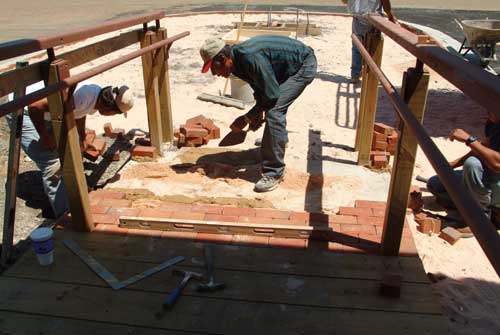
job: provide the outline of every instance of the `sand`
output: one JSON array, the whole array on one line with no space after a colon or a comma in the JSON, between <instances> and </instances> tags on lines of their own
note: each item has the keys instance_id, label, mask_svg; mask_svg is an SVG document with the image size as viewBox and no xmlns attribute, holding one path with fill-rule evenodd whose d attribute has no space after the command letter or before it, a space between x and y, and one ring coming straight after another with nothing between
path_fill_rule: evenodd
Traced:
<instances>
[{"instance_id":1,"label":"sand","mask_svg":"<svg viewBox=\"0 0 500 335\"><path fill-rule=\"evenodd\" d=\"M248 134L245 144L221 152L215 140L202 149L184 149L168 152L157 162L141 163L131 162L110 187L125 189L146 189L159 198L181 197L185 201L210 202L216 199L225 203L236 203L251 206L267 206L297 210L335 212L339 206L352 206L355 199L386 200L390 176L387 171L373 171L356 165L357 154L353 151L360 88L348 84L350 60L350 17L314 17L313 22L323 27L323 34L315 37L300 37L302 41L314 48L318 59L318 77L289 109L288 115L289 145L286 156L287 170L284 183L272 193L256 194L251 190L259 173L257 153L254 140L261 136L262 130ZM442 273L446 278L433 286L449 321L451 334L497 334L500 327L497 310L500 300L500 281L475 239L461 240L453 247L439 238L418 233L410 215L409 219L422 262L427 272ZM190 36L173 45L169 62L174 125L179 125L188 118L201 113L215 121L224 135L228 130L228 126L242 111L199 101L195 97L202 92L217 93L224 85L224 79L200 74L201 62L197 51L204 39L210 36L222 36L239 17L232 15L207 15L163 20L162 24L168 28L169 35L191 30ZM486 112L438 75L431 71L430 90L424 124L431 137L450 161L468 150L463 144L448 141L445 136L454 128L460 127L481 138ZM88 126L100 131L104 122L111 122L116 127L147 130L147 124L140 58L92 79L99 84L128 84L136 96L136 105L127 119L119 116L108 118L93 116L88 117ZM383 70L395 86L400 84L403 70L415 64L414 58L389 39L385 39ZM385 94L381 93L376 120L395 125L396 117ZM435 173L425 157L419 150L414 175L430 176ZM76 73L136 49L134 45L74 70ZM265 15L248 15L246 21L267 20Z\"/></svg>"}]
</instances>

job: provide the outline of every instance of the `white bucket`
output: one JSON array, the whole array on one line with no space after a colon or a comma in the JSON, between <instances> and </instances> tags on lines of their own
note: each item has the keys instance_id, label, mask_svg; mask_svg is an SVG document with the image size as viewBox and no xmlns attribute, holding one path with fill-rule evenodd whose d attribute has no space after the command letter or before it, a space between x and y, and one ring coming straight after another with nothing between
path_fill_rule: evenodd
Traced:
<instances>
[{"instance_id":1,"label":"white bucket","mask_svg":"<svg viewBox=\"0 0 500 335\"><path fill-rule=\"evenodd\" d=\"M239 78L235 76L231 75L230 77L231 87L231 96L232 98L240 100L246 103L251 103L254 101L253 90L249 84Z\"/></svg>"},{"instance_id":2,"label":"white bucket","mask_svg":"<svg viewBox=\"0 0 500 335\"><path fill-rule=\"evenodd\" d=\"M53 253L54 245L52 235L53 237L53 231L49 228L38 228L33 231L30 235L31 240L40 265L44 266L52 264L54 259Z\"/></svg>"}]
</instances>

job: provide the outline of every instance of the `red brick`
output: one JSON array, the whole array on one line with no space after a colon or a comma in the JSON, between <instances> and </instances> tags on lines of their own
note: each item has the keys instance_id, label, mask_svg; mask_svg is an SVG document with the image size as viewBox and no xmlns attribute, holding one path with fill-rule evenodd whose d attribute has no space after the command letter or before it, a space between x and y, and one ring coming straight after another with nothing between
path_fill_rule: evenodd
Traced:
<instances>
[{"instance_id":1,"label":"red brick","mask_svg":"<svg viewBox=\"0 0 500 335\"><path fill-rule=\"evenodd\" d=\"M114 138L119 138L117 139L123 138L126 132L125 129L121 128L116 128L115 130L114 128L109 136L109 137Z\"/></svg>"},{"instance_id":2,"label":"red brick","mask_svg":"<svg viewBox=\"0 0 500 335\"><path fill-rule=\"evenodd\" d=\"M374 156L372 163L373 167L380 168L384 168L387 166L388 162L388 160L386 156Z\"/></svg>"},{"instance_id":3,"label":"red brick","mask_svg":"<svg viewBox=\"0 0 500 335\"><path fill-rule=\"evenodd\" d=\"M158 230L142 229L137 229L133 228L135 229L129 229L128 232L129 235L139 236L148 237L156 237L161 238L163 231Z\"/></svg>"},{"instance_id":4,"label":"red brick","mask_svg":"<svg viewBox=\"0 0 500 335\"><path fill-rule=\"evenodd\" d=\"M383 123L375 123L374 126L374 131L385 134L387 136L394 134L395 130L394 128Z\"/></svg>"},{"instance_id":5,"label":"red brick","mask_svg":"<svg viewBox=\"0 0 500 335\"><path fill-rule=\"evenodd\" d=\"M340 207L339 210L338 214L341 215L361 216L372 216L372 212L373 213L371 208L362 208L344 207Z\"/></svg>"},{"instance_id":6,"label":"red brick","mask_svg":"<svg viewBox=\"0 0 500 335\"><path fill-rule=\"evenodd\" d=\"M375 131L374 130L372 138L372 142L380 141L383 142L387 141L387 136L385 134Z\"/></svg>"},{"instance_id":7,"label":"red brick","mask_svg":"<svg viewBox=\"0 0 500 335\"><path fill-rule=\"evenodd\" d=\"M100 201L101 205L106 206L115 207L119 208L120 207L129 207L132 205L132 201L131 200L123 199L111 199L105 198Z\"/></svg>"},{"instance_id":8,"label":"red brick","mask_svg":"<svg viewBox=\"0 0 500 335\"><path fill-rule=\"evenodd\" d=\"M94 150L90 149L86 149L83 154L83 157L87 159L92 162L96 162L100 155L99 151Z\"/></svg>"},{"instance_id":9,"label":"red brick","mask_svg":"<svg viewBox=\"0 0 500 335\"><path fill-rule=\"evenodd\" d=\"M239 220L238 216L221 215L217 214L209 214L209 213L204 215L204 220L206 221L210 221L229 222L238 222Z\"/></svg>"},{"instance_id":10,"label":"red brick","mask_svg":"<svg viewBox=\"0 0 500 335\"><path fill-rule=\"evenodd\" d=\"M207 214L217 214L222 215L223 208L222 206L212 205L192 205L192 206L191 210L194 212L201 212Z\"/></svg>"},{"instance_id":11,"label":"red brick","mask_svg":"<svg viewBox=\"0 0 500 335\"><path fill-rule=\"evenodd\" d=\"M358 224L370 225L379 226L383 226L385 217L379 216L358 216L357 219Z\"/></svg>"},{"instance_id":12,"label":"red brick","mask_svg":"<svg viewBox=\"0 0 500 335\"><path fill-rule=\"evenodd\" d=\"M398 139L399 137L397 133L394 133L394 134L387 137L387 141L389 145L393 145L396 146L398 142Z\"/></svg>"},{"instance_id":13,"label":"red brick","mask_svg":"<svg viewBox=\"0 0 500 335\"><path fill-rule=\"evenodd\" d=\"M160 209L162 208L155 209L147 208L145 209L141 209L138 215L139 217L148 218L155 218L168 219L170 218L172 214L172 210Z\"/></svg>"},{"instance_id":14,"label":"red brick","mask_svg":"<svg viewBox=\"0 0 500 335\"><path fill-rule=\"evenodd\" d=\"M195 240L197 236L197 233L195 232L187 232L169 231L162 231L161 236L161 238L173 238L180 239Z\"/></svg>"},{"instance_id":15,"label":"red brick","mask_svg":"<svg viewBox=\"0 0 500 335\"><path fill-rule=\"evenodd\" d=\"M205 213L196 212L180 211L173 211L171 217L171 219L188 220L195 220L200 221L205 219Z\"/></svg>"},{"instance_id":16,"label":"red brick","mask_svg":"<svg viewBox=\"0 0 500 335\"><path fill-rule=\"evenodd\" d=\"M203 137L186 137L185 140L185 144L188 145L202 145L203 143Z\"/></svg>"},{"instance_id":17,"label":"red brick","mask_svg":"<svg viewBox=\"0 0 500 335\"><path fill-rule=\"evenodd\" d=\"M127 208L113 207L109 209L108 214L114 215L118 215L119 217L124 216L130 216L135 217L139 216L139 214L141 210L137 208Z\"/></svg>"},{"instance_id":18,"label":"red brick","mask_svg":"<svg viewBox=\"0 0 500 335\"><path fill-rule=\"evenodd\" d=\"M103 127L104 128L104 132L105 136L110 137L113 129L112 124L108 122L109 123L105 123Z\"/></svg>"},{"instance_id":19,"label":"red brick","mask_svg":"<svg viewBox=\"0 0 500 335\"><path fill-rule=\"evenodd\" d=\"M198 241L205 241L215 243L231 243L233 236L228 234L220 234L202 233L198 233L196 237L197 242Z\"/></svg>"},{"instance_id":20,"label":"red brick","mask_svg":"<svg viewBox=\"0 0 500 335\"><path fill-rule=\"evenodd\" d=\"M251 217L241 216L239 217L238 218L238 222L243 223L265 224L273 224L274 222L275 221L271 218L263 217Z\"/></svg>"},{"instance_id":21,"label":"red brick","mask_svg":"<svg viewBox=\"0 0 500 335\"><path fill-rule=\"evenodd\" d=\"M385 213L386 211L384 207L384 209L376 208L372 208L373 216L378 217L385 217Z\"/></svg>"},{"instance_id":22,"label":"red brick","mask_svg":"<svg viewBox=\"0 0 500 335\"><path fill-rule=\"evenodd\" d=\"M270 237L269 240L269 246L280 247L297 248L304 249L306 246L307 239L284 238L275 237Z\"/></svg>"},{"instance_id":23,"label":"red brick","mask_svg":"<svg viewBox=\"0 0 500 335\"><path fill-rule=\"evenodd\" d=\"M88 144L92 144L96 137L96 132L94 130L86 129L85 138L86 143Z\"/></svg>"},{"instance_id":24,"label":"red brick","mask_svg":"<svg viewBox=\"0 0 500 335\"><path fill-rule=\"evenodd\" d=\"M448 242L449 244L454 245L462 236L462 234L458 231L455 229L451 227L445 227L441 232L439 236L441 238Z\"/></svg>"},{"instance_id":25,"label":"red brick","mask_svg":"<svg viewBox=\"0 0 500 335\"><path fill-rule=\"evenodd\" d=\"M186 121L186 125L191 125L189 126L200 124L200 125L205 121L208 119L204 116L200 114L187 120Z\"/></svg>"},{"instance_id":26,"label":"red brick","mask_svg":"<svg viewBox=\"0 0 500 335\"><path fill-rule=\"evenodd\" d=\"M94 225L102 224L117 225L119 224L119 217L118 215L100 214L93 214L92 216L94 221Z\"/></svg>"},{"instance_id":27,"label":"red brick","mask_svg":"<svg viewBox=\"0 0 500 335\"><path fill-rule=\"evenodd\" d=\"M338 224L357 224L357 218L356 216L346 215L334 215L330 216L330 222Z\"/></svg>"},{"instance_id":28,"label":"red brick","mask_svg":"<svg viewBox=\"0 0 500 335\"><path fill-rule=\"evenodd\" d=\"M104 199L124 199L125 197L125 193L118 191L99 189L99 190L89 193L89 196L93 198Z\"/></svg>"},{"instance_id":29,"label":"red brick","mask_svg":"<svg viewBox=\"0 0 500 335\"><path fill-rule=\"evenodd\" d=\"M436 218L435 217L432 221L432 232L435 234L440 234L441 230L442 223L440 219Z\"/></svg>"},{"instance_id":30,"label":"red brick","mask_svg":"<svg viewBox=\"0 0 500 335\"><path fill-rule=\"evenodd\" d=\"M143 146L151 146L151 142L149 138L145 137L138 137L140 138L136 138L134 142L136 145Z\"/></svg>"},{"instance_id":31,"label":"red brick","mask_svg":"<svg viewBox=\"0 0 500 335\"><path fill-rule=\"evenodd\" d=\"M226 206L224 207L223 208L223 215L234 216L242 216L251 217L255 216L255 209L253 208L239 207L230 207Z\"/></svg>"},{"instance_id":32,"label":"red brick","mask_svg":"<svg viewBox=\"0 0 500 335\"><path fill-rule=\"evenodd\" d=\"M130 229L124 228L122 228L117 225L113 225L99 224L94 228L94 232L99 232L108 234L121 235L127 235L129 230Z\"/></svg>"},{"instance_id":33,"label":"red brick","mask_svg":"<svg viewBox=\"0 0 500 335\"><path fill-rule=\"evenodd\" d=\"M160 205L161 210L162 209L176 211L191 211L192 207L192 205L191 204L181 203L177 203L165 202Z\"/></svg>"},{"instance_id":34,"label":"red brick","mask_svg":"<svg viewBox=\"0 0 500 335\"><path fill-rule=\"evenodd\" d=\"M215 126L211 126L213 127L208 128L210 135L211 139L216 139L220 138L220 128L214 125Z\"/></svg>"},{"instance_id":35,"label":"red brick","mask_svg":"<svg viewBox=\"0 0 500 335\"><path fill-rule=\"evenodd\" d=\"M100 204L94 204L96 205L91 205L91 212L94 214L107 214L107 213L110 208L109 206L103 206Z\"/></svg>"},{"instance_id":36,"label":"red brick","mask_svg":"<svg viewBox=\"0 0 500 335\"><path fill-rule=\"evenodd\" d=\"M245 245L261 245L268 246L269 244L269 237L267 236L260 236L240 235L233 235L232 244Z\"/></svg>"},{"instance_id":37,"label":"red brick","mask_svg":"<svg viewBox=\"0 0 500 335\"><path fill-rule=\"evenodd\" d=\"M355 207L358 208L372 208L385 209L386 207L386 202L382 201L378 201L360 200L356 200L355 203Z\"/></svg>"},{"instance_id":38,"label":"red brick","mask_svg":"<svg viewBox=\"0 0 500 335\"><path fill-rule=\"evenodd\" d=\"M208 130L203 128L194 127L190 126L192 127L185 126L187 127L182 127L180 128L180 132L184 134L186 137L186 139L188 139L192 137L197 138L202 138L207 135L208 135Z\"/></svg>"},{"instance_id":39,"label":"red brick","mask_svg":"<svg viewBox=\"0 0 500 335\"><path fill-rule=\"evenodd\" d=\"M289 219L290 217L290 211L284 211L275 209L257 208L256 207L255 212L257 217L264 217L280 219Z\"/></svg>"},{"instance_id":40,"label":"red brick","mask_svg":"<svg viewBox=\"0 0 500 335\"><path fill-rule=\"evenodd\" d=\"M101 154L105 151L106 147L106 143L104 140L100 139L95 139L92 144L92 145L95 149L97 151Z\"/></svg>"},{"instance_id":41,"label":"red brick","mask_svg":"<svg viewBox=\"0 0 500 335\"><path fill-rule=\"evenodd\" d=\"M410 256L417 255L418 253L416 247L412 238L409 238L403 237L401 241L400 248L399 252L401 256Z\"/></svg>"},{"instance_id":42,"label":"red brick","mask_svg":"<svg viewBox=\"0 0 500 335\"><path fill-rule=\"evenodd\" d=\"M372 143L372 150L375 151L386 151L387 149L387 142L379 141L377 141Z\"/></svg>"},{"instance_id":43,"label":"red brick","mask_svg":"<svg viewBox=\"0 0 500 335\"><path fill-rule=\"evenodd\" d=\"M388 158L390 157L390 153L385 151L370 151L370 160L373 161L374 157L377 156L386 156Z\"/></svg>"},{"instance_id":44,"label":"red brick","mask_svg":"<svg viewBox=\"0 0 500 335\"><path fill-rule=\"evenodd\" d=\"M304 221L304 223L309 221L310 217L310 213L306 212L296 212L292 211L290 215L290 220L295 221Z\"/></svg>"},{"instance_id":45,"label":"red brick","mask_svg":"<svg viewBox=\"0 0 500 335\"><path fill-rule=\"evenodd\" d=\"M156 156L156 147L152 146L141 146L138 145L134 146L131 153L132 157L146 157L155 158Z\"/></svg>"},{"instance_id":46,"label":"red brick","mask_svg":"<svg viewBox=\"0 0 500 335\"><path fill-rule=\"evenodd\" d=\"M340 226L340 230L342 233L351 232L366 234L371 235L376 235L376 233L375 226L369 225L363 225L357 224L353 225L347 224L341 224Z\"/></svg>"}]
</instances>

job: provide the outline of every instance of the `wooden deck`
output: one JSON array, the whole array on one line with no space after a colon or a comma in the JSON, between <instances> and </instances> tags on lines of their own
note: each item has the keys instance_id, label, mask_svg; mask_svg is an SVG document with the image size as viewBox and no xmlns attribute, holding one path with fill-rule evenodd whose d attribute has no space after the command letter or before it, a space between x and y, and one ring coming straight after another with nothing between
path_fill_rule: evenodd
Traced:
<instances>
[{"instance_id":1,"label":"wooden deck","mask_svg":"<svg viewBox=\"0 0 500 335\"><path fill-rule=\"evenodd\" d=\"M342 253L327 251L327 242L311 241L306 249L295 249L221 244L215 245L215 274L217 281L224 281L228 286L225 290L212 293L197 293L195 281L187 286L183 295L171 311L163 311L162 303L180 280L167 269L119 291L112 290L74 254L61 243L63 239L72 239L121 280L125 279L176 256L183 256L187 259L174 268L204 272L203 242L153 237L125 236L98 233L86 234L65 230L56 232L55 263L49 267L40 267L32 251L27 252L18 262L0 276L0 334L107 334L177 334L186 333L209 334L444 334L448 331L446 321L434 296L418 256L406 257L383 257L372 255ZM378 294L380 277L387 273L398 273L404 277L400 299L382 297Z\"/></svg>"}]
</instances>

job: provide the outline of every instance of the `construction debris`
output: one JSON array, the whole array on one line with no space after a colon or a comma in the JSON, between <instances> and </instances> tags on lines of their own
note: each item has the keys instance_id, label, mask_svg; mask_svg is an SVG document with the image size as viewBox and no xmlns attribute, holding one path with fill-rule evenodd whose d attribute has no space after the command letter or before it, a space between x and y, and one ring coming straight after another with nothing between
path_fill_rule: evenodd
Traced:
<instances>
[{"instance_id":1,"label":"construction debris","mask_svg":"<svg viewBox=\"0 0 500 335\"><path fill-rule=\"evenodd\" d=\"M372 151L370 152L370 156L371 166L375 168L385 168L388 166L389 160L390 155L394 155L396 151L397 147L398 138L399 136L397 132L394 128L389 126L382 123L375 123L372 141Z\"/></svg>"},{"instance_id":2,"label":"construction debris","mask_svg":"<svg viewBox=\"0 0 500 335\"><path fill-rule=\"evenodd\" d=\"M177 145L179 148L184 146L189 147L197 147L202 145L206 145L211 140L220 138L220 129L214 124L212 120L207 118L202 115L197 116L187 120L185 124L180 125L179 129L174 129L174 135L177 139Z\"/></svg>"}]
</instances>

